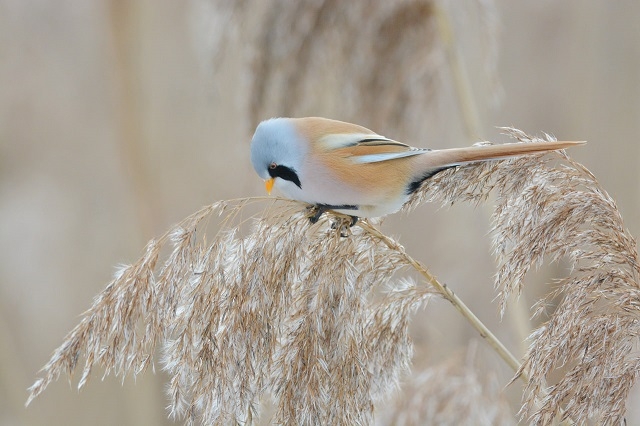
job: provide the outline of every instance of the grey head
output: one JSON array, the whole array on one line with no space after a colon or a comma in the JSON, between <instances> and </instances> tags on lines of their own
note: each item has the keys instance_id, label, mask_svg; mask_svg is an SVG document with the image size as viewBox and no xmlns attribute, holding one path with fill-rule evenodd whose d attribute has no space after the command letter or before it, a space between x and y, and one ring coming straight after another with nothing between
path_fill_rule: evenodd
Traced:
<instances>
[{"instance_id":1,"label":"grey head","mask_svg":"<svg viewBox=\"0 0 640 426\"><path fill-rule=\"evenodd\" d=\"M257 127L251 142L251 161L256 172L262 179L279 178L292 182L301 189L299 171L307 151L307 146L303 139L297 131L292 120L287 118L273 118L261 122Z\"/></svg>"}]
</instances>

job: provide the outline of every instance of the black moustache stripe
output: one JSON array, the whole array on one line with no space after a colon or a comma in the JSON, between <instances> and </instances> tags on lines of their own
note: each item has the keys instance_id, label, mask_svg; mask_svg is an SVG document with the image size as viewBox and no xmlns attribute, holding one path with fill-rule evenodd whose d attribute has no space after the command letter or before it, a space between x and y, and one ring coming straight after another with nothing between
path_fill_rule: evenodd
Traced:
<instances>
[{"instance_id":1,"label":"black moustache stripe","mask_svg":"<svg viewBox=\"0 0 640 426\"><path fill-rule=\"evenodd\" d=\"M279 165L274 168L268 168L268 173L273 179L278 177L284 180L290 181L296 185L301 189L301 183L297 174L294 169L290 168L286 166Z\"/></svg>"}]
</instances>

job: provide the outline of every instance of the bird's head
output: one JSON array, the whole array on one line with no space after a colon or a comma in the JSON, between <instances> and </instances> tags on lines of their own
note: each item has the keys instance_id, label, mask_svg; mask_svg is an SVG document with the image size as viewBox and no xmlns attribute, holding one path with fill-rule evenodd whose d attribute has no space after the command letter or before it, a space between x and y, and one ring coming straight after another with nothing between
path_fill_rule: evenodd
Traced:
<instances>
[{"instance_id":1,"label":"bird's head","mask_svg":"<svg viewBox=\"0 0 640 426\"><path fill-rule=\"evenodd\" d=\"M296 185L300 189L302 188L299 173L302 166L304 157L308 148L303 138L296 129L292 120L285 118L274 118L261 122L257 127L251 142L251 160L254 168L259 176L264 179L267 192L271 192L275 182L278 178Z\"/></svg>"}]
</instances>

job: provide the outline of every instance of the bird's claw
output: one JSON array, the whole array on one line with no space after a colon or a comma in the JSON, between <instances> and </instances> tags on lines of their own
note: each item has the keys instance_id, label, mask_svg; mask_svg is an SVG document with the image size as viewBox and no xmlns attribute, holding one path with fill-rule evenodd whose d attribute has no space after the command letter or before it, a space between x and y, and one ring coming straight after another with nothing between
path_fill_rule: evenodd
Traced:
<instances>
[{"instance_id":1,"label":"bird's claw","mask_svg":"<svg viewBox=\"0 0 640 426\"><path fill-rule=\"evenodd\" d=\"M359 217L353 216L339 216L331 225L331 229L335 230L338 229L340 230L340 237L348 237L351 233L350 229L357 223Z\"/></svg>"},{"instance_id":2,"label":"bird's claw","mask_svg":"<svg viewBox=\"0 0 640 426\"><path fill-rule=\"evenodd\" d=\"M335 220L337 221L332 222L331 227L332 230L338 230L339 228L340 236L344 238L348 237L350 233L350 229L344 221L340 220Z\"/></svg>"},{"instance_id":3,"label":"bird's claw","mask_svg":"<svg viewBox=\"0 0 640 426\"><path fill-rule=\"evenodd\" d=\"M337 220L332 223L331 228L336 229L340 228L342 237L348 237L347 230L352 227L358 222L359 218L357 216L347 215L343 215L336 212L336 218ZM329 210L331 210L326 207L321 205L312 205L307 208L307 213L310 223L314 224L318 222L320 217Z\"/></svg>"},{"instance_id":4,"label":"bird's claw","mask_svg":"<svg viewBox=\"0 0 640 426\"><path fill-rule=\"evenodd\" d=\"M307 208L307 212L309 219L310 223L313 224L317 223L319 219L326 211L327 210L318 205L312 205Z\"/></svg>"}]
</instances>

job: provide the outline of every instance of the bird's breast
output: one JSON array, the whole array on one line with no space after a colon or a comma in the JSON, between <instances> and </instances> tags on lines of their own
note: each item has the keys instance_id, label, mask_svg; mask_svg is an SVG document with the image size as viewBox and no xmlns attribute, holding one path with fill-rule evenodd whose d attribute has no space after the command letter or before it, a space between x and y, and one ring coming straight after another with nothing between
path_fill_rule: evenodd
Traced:
<instances>
[{"instance_id":1,"label":"bird's breast","mask_svg":"<svg viewBox=\"0 0 640 426\"><path fill-rule=\"evenodd\" d=\"M376 217L385 215L399 210L408 198L406 187L409 183L409 164L401 159L388 162L365 164L355 164L346 157L334 157L330 159L317 156L316 161L308 160L299 172L301 187L282 179L276 179L276 188L289 198L312 204L321 204L333 206L340 206L344 205L357 206L357 210L336 210L342 213L365 217Z\"/></svg>"}]
</instances>

